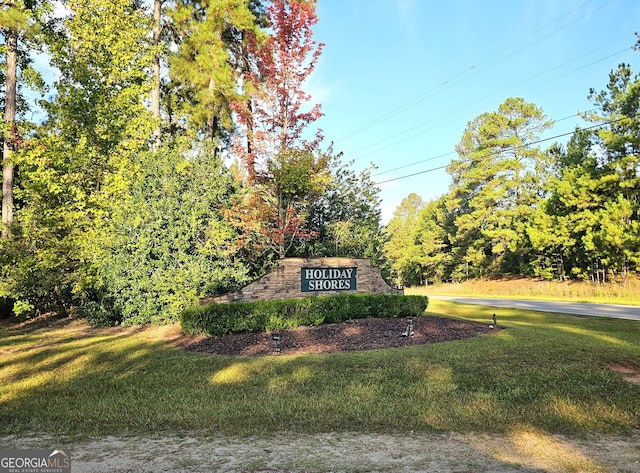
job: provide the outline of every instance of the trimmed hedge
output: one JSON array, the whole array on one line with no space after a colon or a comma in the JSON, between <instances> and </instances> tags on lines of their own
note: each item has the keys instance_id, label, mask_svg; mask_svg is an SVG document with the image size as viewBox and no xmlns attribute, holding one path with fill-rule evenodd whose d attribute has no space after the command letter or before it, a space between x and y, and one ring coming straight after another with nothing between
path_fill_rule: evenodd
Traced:
<instances>
[{"instance_id":1,"label":"trimmed hedge","mask_svg":"<svg viewBox=\"0 0 640 473\"><path fill-rule=\"evenodd\" d=\"M428 304L428 297L415 295L345 294L345 295L251 302L238 302L223 304L213 304L187 309L180 314L180 320L183 332L190 335L207 335L220 336L236 332L257 332L289 329L304 325L316 326L325 323L335 323L353 319L380 317L393 317L419 316L423 314Z\"/></svg>"}]
</instances>

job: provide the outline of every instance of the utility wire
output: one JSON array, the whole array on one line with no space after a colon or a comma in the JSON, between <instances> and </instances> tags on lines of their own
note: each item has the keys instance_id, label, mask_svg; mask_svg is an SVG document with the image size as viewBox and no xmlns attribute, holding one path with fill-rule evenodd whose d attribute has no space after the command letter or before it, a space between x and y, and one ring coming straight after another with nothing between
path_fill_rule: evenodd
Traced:
<instances>
[{"instance_id":1,"label":"utility wire","mask_svg":"<svg viewBox=\"0 0 640 473\"><path fill-rule=\"evenodd\" d=\"M388 170L375 173L371 174L372 178L379 175L389 174L388 173L416 165L442 158L448 156L456 154L455 150L450 152L446 153L435 156L418 161L394 168Z\"/></svg>"},{"instance_id":2,"label":"utility wire","mask_svg":"<svg viewBox=\"0 0 640 473\"><path fill-rule=\"evenodd\" d=\"M491 94L487 95L451 112L407 129L390 137L382 139L353 151L353 159L358 159L381 151L388 148L393 145L404 142L433 130L437 128L462 118L458 116L447 122L439 123L432 127L409 136L392 142L389 145L365 152L365 150L394 139L425 126L453 113L464 110L475 104L483 102L487 99L503 93L508 90L541 76L591 54L602 49L625 39L628 35L625 36L603 46L582 55L578 57L523 80L513 85ZM544 82L535 85L527 90L532 90L553 81L579 71L617 55L630 50L627 46L625 48L557 76ZM365 154L357 154L363 152Z\"/></svg>"},{"instance_id":3,"label":"utility wire","mask_svg":"<svg viewBox=\"0 0 640 473\"><path fill-rule=\"evenodd\" d=\"M514 42L507 47L490 56L446 80L431 90L419 95L363 126L340 138L340 141L347 140L388 119L436 95L441 92L440 88L444 89L448 88L477 73L510 57L532 45L564 29L574 23L604 8L613 2L613 0L595 9L588 12L572 21L540 38L531 42L503 57L482 67L478 67L494 58L498 57L503 53L508 51L518 44L533 36L544 29L570 15L591 2L591 0L589 0L564 14L542 27ZM472 73L466 78L456 81L467 73Z\"/></svg>"},{"instance_id":4,"label":"utility wire","mask_svg":"<svg viewBox=\"0 0 640 473\"><path fill-rule=\"evenodd\" d=\"M386 174L395 171L427 162L442 158L448 156L456 154L456 151L453 151L435 156L418 161L387 170L374 173L371 176L373 177ZM594 108L586 111L578 113L559 119L553 120L551 123L554 125L562 121L572 118L580 116L583 112L585 114L598 110Z\"/></svg>"},{"instance_id":5,"label":"utility wire","mask_svg":"<svg viewBox=\"0 0 640 473\"><path fill-rule=\"evenodd\" d=\"M438 170L444 169L449 166L449 164L425 170L375 183L377 185L379 185L431 172ZM521 149L548 141L575 134L577 131L573 131L538 140L534 142L529 143L514 147L513 150ZM606 125L616 123L620 121L628 119L630 117L623 117L618 119L606 121L598 124L583 128L580 131L584 131L600 127ZM497 156L501 153L492 152L485 155L477 156L473 158L460 159L461 163L469 162L475 159L483 159Z\"/></svg>"}]
</instances>

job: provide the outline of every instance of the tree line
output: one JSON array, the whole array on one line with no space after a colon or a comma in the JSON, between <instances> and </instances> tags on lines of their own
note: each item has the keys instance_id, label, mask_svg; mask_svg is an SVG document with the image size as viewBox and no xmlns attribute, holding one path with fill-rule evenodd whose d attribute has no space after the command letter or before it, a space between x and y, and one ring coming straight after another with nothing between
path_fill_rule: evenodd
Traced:
<instances>
[{"instance_id":1,"label":"tree line","mask_svg":"<svg viewBox=\"0 0 640 473\"><path fill-rule=\"evenodd\" d=\"M541 147L540 134L553 126L541 108L520 98L509 98L494 111L482 114L469 122L456 148L457 156L446 168L452 182L446 194L427 203L414 193L406 197L396 211L386 230L385 254L391 261L393 277L401 285L412 285L464 280L470 278L519 275L561 280L571 278L589 280L597 283L624 280L630 274L637 273L640 261L640 81L627 64L621 64L610 76L605 90L597 93L593 88L588 94L594 108L581 116L593 125L576 128L566 146L556 143L545 149Z\"/></svg>"},{"instance_id":2,"label":"tree line","mask_svg":"<svg viewBox=\"0 0 640 473\"><path fill-rule=\"evenodd\" d=\"M261 274L283 256L331 256L342 254L381 259L380 197L368 170L357 172L311 127L322 113L304 90L304 81L313 70L324 46L313 40L313 27L316 23L315 2L304 0L155 0L152 6L138 0L69 0L59 5L47 0L9 0L0 9L0 28L5 41L0 52L3 65L0 81L4 98L2 238L0 242L0 298L5 310L18 315L77 312L103 324L161 322L171 320L200 297L233 290ZM53 71L53 80L42 76L33 63L44 59Z\"/></svg>"},{"instance_id":3,"label":"tree line","mask_svg":"<svg viewBox=\"0 0 640 473\"><path fill-rule=\"evenodd\" d=\"M565 148L557 144L544 151L536 145L537 136L552 125L537 106L515 97L470 122L457 147L458 157L447 167L453 181L448 194L427 204L416 194L406 198L387 227L381 226L379 189L371 177L372 167L357 173L313 126L323 111L303 89L324 48L312 38L317 18L313 0L154 0L152 6L140 0L6 0L0 9L0 62L0 92L3 96L2 161L3 170L2 237L0 241L0 312L26 316L49 312L82 314L99 324L129 324L170 321L199 298L234 290L261 275L281 257L366 256L402 285L504 274L607 279L637 271L640 256L638 130L640 85L626 64L613 71L606 91L590 94L597 110L584 115L595 127L577 130ZM53 73L45 77L34 64L45 61Z\"/></svg>"}]
</instances>

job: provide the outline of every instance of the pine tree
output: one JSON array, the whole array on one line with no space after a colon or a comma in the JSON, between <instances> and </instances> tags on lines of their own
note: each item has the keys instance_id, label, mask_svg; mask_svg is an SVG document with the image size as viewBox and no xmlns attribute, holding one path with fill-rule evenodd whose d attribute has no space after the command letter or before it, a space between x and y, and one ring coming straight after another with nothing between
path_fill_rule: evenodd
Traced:
<instances>
[{"instance_id":1,"label":"pine tree","mask_svg":"<svg viewBox=\"0 0 640 473\"><path fill-rule=\"evenodd\" d=\"M597 121L607 120L608 124L599 129L597 133L596 145L604 151L603 166L605 173L601 180L599 190L606 200L602 217L602 230L594 243L605 249L602 260L612 271L625 277L629 270L637 267L640 262L640 74L634 74L629 65L621 64L617 69L611 72L606 90L598 93L591 91L590 98L600 111L590 115L589 119Z\"/></svg>"},{"instance_id":2,"label":"pine tree","mask_svg":"<svg viewBox=\"0 0 640 473\"><path fill-rule=\"evenodd\" d=\"M442 196L430 202L419 212L416 235L416 244L420 246L420 254L419 261L423 271L425 282L431 279L436 283L444 281L450 277L453 264L454 250L450 241L452 225L451 214L446 207L446 196Z\"/></svg>"},{"instance_id":3,"label":"pine tree","mask_svg":"<svg viewBox=\"0 0 640 473\"><path fill-rule=\"evenodd\" d=\"M185 99L182 103L190 128L195 136L199 135L210 141L228 141L235 125L230 107L231 103L239 99L238 84L241 72L237 64L239 60L232 55L238 48L236 44L248 31L257 35L256 18L245 0L206 0L202 2L187 0L178 0L168 14L171 19L178 46L178 52L170 57L170 75L183 89L182 93Z\"/></svg>"},{"instance_id":4,"label":"pine tree","mask_svg":"<svg viewBox=\"0 0 640 473\"><path fill-rule=\"evenodd\" d=\"M468 264L474 277L487 272L519 272L526 261L523 257L527 245L525 227L532 211L532 207L540 197L538 191L544 179L545 155L531 144L537 140L538 134L551 126L540 108L526 102L521 98L508 98L496 111L483 114L469 123L456 150L459 156L446 168L452 177L450 208L456 215L456 246L463 248L465 269Z\"/></svg>"},{"instance_id":5,"label":"pine tree","mask_svg":"<svg viewBox=\"0 0 640 473\"><path fill-rule=\"evenodd\" d=\"M587 114L586 119L605 125L591 130L577 130L566 151L557 155L557 177L549 181L550 198L538 209L532 228L529 233L537 249L544 252L547 259L558 255L571 275L599 282L619 276L626 277L629 271L636 270L640 261L640 177L638 173L640 148L640 82L627 65L623 64L610 74L607 90L599 92L591 91L590 96L598 111Z\"/></svg>"}]
</instances>

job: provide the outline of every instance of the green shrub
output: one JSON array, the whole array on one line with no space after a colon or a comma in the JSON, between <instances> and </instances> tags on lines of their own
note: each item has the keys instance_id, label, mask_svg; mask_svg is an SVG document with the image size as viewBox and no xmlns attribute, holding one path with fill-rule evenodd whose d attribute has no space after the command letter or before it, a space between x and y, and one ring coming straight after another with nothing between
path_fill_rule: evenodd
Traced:
<instances>
[{"instance_id":1,"label":"green shrub","mask_svg":"<svg viewBox=\"0 0 640 473\"><path fill-rule=\"evenodd\" d=\"M402 317L423 315L429 301L426 296L414 296L367 294L347 294L345 295L252 302L238 302L223 304L214 304L187 309L181 313L180 318L182 329L186 334L220 336L235 332L256 332L288 329L304 325L316 326L325 323L335 323L353 319L377 317Z\"/></svg>"},{"instance_id":2,"label":"green shrub","mask_svg":"<svg viewBox=\"0 0 640 473\"><path fill-rule=\"evenodd\" d=\"M221 210L233 194L233 179L214 152L197 154L162 149L156 153L140 155L140 168L124 198L115 202L109 218L101 222L90 258L95 276L94 291L98 296L90 299L81 309L92 323L100 325L133 325L153 323L162 324L176 321L181 311L197 303L200 296L232 290L246 283L248 270L240 258L233 258L229 247L235 239L232 230L222 217Z\"/></svg>"}]
</instances>

